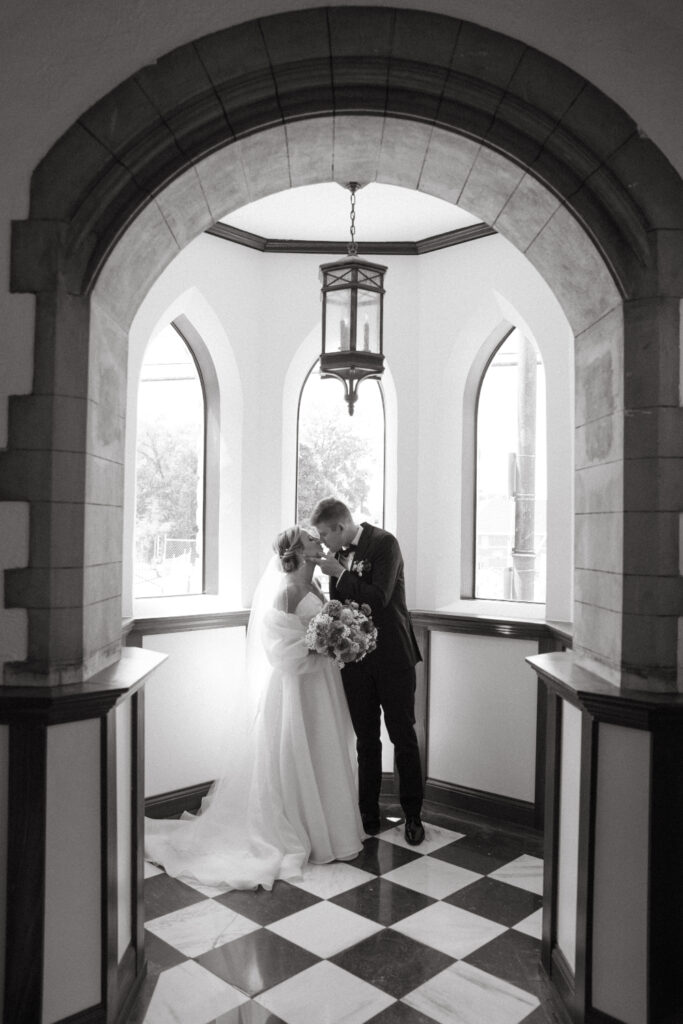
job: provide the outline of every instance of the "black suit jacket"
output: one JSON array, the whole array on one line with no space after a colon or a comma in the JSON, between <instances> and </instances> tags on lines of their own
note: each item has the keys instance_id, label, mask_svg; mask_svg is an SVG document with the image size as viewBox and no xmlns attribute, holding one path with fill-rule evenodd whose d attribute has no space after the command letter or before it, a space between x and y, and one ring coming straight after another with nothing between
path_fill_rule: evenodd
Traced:
<instances>
[{"instance_id":1,"label":"black suit jacket","mask_svg":"<svg viewBox=\"0 0 683 1024\"><path fill-rule=\"evenodd\" d=\"M367 604L371 607L373 620L378 630L377 649L356 665L352 664L345 666L344 672L362 671L365 667L369 669L372 662L380 661L384 667L411 667L422 659L413 630L406 604L403 559L397 539L390 533L367 523L362 523L362 533L350 567L338 578L330 577L330 597L344 601L348 599Z\"/></svg>"}]
</instances>

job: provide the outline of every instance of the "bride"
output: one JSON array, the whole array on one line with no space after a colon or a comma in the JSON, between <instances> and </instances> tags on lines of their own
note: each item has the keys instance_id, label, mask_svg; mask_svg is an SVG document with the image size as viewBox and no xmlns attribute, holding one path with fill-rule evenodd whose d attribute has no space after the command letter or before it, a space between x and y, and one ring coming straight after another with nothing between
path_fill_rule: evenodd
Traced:
<instances>
[{"instance_id":1,"label":"bride","mask_svg":"<svg viewBox=\"0 0 683 1024\"><path fill-rule=\"evenodd\" d=\"M212 886L240 889L262 886L270 890L275 880L301 877L303 865L355 859L365 837L358 809L353 734L339 669L330 658L309 651L303 642L307 624L326 600L313 578L315 559L323 552L315 531L293 526L279 534L273 545L276 553L258 585L252 605L247 636L247 694L232 720L225 774L214 784L197 815L174 820L145 819L145 856L172 876Z\"/></svg>"}]
</instances>

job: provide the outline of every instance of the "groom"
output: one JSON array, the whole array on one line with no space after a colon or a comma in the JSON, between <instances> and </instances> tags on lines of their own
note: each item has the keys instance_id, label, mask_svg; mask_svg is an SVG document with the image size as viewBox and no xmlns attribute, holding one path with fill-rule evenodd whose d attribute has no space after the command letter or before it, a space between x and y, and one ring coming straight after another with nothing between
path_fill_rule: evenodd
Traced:
<instances>
[{"instance_id":1,"label":"groom","mask_svg":"<svg viewBox=\"0 0 683 1024\"><path fill-rule=\"evenodd\" d=\"M367 523L356 524L345 504L334 498L325 498L317 504L311 516L311 525L317 528L321 540L328 549L328 555L316 560L323 572L330 577L330 597L344 601L349 599L370 605L378 633L376 650L359 662L345 664L342 677L353 726L356 734L359 770L359 806L365 831L372 836L380 831L379 799L382 771L380 728L380 708L395 751L400 787L400 800L405 816L405 839L411 845L419 845L426 835L420 818L423 791L420 758L414 726L415 665L421 658L406 606L402 555L396 538L388 532Z\"/></svg>"}]
</instances>

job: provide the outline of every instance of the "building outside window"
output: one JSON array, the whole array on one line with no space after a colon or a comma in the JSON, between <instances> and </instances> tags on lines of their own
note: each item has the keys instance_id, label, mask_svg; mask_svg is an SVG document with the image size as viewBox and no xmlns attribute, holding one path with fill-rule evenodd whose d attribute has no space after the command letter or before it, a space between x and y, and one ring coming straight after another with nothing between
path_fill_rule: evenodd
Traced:
<instances>
[{"instance_id":1,"label":"building outside window","mask_svg":"<svg viewBox=\"0 0 683 1024\"><path fill-rule=\"evenodd\" d=\"M326 496L335 496L348 505L356 521L365 521L382 526L384 517L385 412L380 381L367 380L360 384L354 415L349 416L344 398L342 385L334 379L321 379L317 361L307 376L300 395L298 421L296 522L307 523L317 501Z\"/></svg>"},{"instance_id":2,"label":"building outside window","mask_svg":"<svg viewBox=\"0 0 683 1024\"><path fill-rule=\"evenodd\" d=\"M170 323L152 339L147 348L141 371L138 395L138 426L136 456L136 500L134 578L134 596L138 598L203 593L203 539L205 404L202 383L193 355L179 331Z\"/></svg>"},{"instance_id":3,"label":"building outside window","mask_svg":"<svg viewBox=\"0 0 683 1024\"><path fill-rule=\"evenodd\" d=\"M477 409L475 598L541 603L545 601L546 559L546 517L547 495L545 378L542 361L535 344L514 328L497 349L488 364L481 382Z\"/></svg>"}]
</instances>

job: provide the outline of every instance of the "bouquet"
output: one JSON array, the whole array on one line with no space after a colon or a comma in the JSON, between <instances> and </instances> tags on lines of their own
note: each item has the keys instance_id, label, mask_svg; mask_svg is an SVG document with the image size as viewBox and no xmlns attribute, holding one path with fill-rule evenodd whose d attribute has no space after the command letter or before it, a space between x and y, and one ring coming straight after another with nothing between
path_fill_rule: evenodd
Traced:
<instances>
[{"instance_id":1,"label":"bouquet","mask_svg":"<svg viewBox=\"0 0 683 1024\"><path fill-rule=\"evenodd\" d=\"M343 603L338 600L330 600L324 604L321 610L309 622L305 637L305 644L311 651L333 658L336 664L341 667L348 663L362 660L365 656L376 648L377 629L373 624L370 606L347 600Z\"/></svg>"}]
</instances>

